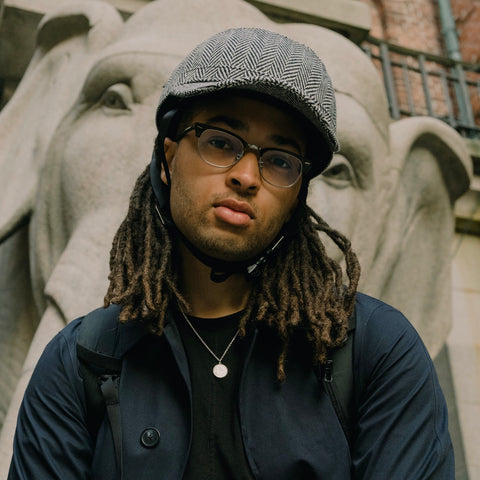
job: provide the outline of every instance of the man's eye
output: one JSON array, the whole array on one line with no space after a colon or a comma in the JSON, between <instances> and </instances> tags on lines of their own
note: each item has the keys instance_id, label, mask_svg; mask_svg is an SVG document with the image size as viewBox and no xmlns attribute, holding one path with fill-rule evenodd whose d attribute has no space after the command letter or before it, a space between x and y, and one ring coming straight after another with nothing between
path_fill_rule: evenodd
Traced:
<instances>
[{"instance_id":1,"label":"man's eye","mask_svg":"<svg viewBox=\"0 0 480 480\"><path fill-rule=\"evenodd\" d=\"M264 161L269 164L273 167L280 169L291 170L292 168L292 162L289 158L281 156L282 155L275 155L270 157L269 157L265 160Z\"/></svg>"},{"instance_id":2,"label":"man's eye","mask_svg":"<svg viewBox=\"0 0 480 480\"><path fill-rule=\"evenodd\" d=\"M125 84L120 83L112 86L107 89L102 96L100 100L100 105L104 108L108 110L125 111L130 111L130 107L133 103L133 96L129 86Z\"/></svg>"},{"instance_id":3,"label":"man's eye","mask_svg":"<svg viewBox=\"0 0 480 480\"><path fill-rule=\"evenodd\" d=\"M355 185L355 175L352 167L349 161L343 155L335 155L330 166L322 173L322 179L335 188L344 188Z\"/></svg>"},{"instance_id":4,"label":"man's eye","mask_svg":"<svg viewBox=\"0 0 480 480\"><path fill-rule=\"evenodd\" d=\"M233 149L232 144L232 143L228 138L222 137L213 137L209 139L208 144L210 148L221 150L225 150L229 151Z\"/></svg>"}]
</instances>

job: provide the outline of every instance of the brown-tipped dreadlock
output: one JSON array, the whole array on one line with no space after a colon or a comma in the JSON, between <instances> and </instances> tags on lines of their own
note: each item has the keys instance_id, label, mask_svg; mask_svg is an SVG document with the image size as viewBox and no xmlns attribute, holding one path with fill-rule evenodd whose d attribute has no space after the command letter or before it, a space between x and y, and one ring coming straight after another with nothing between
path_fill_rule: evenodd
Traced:
<instances>
[{"instance_id":1,"label":"brown-tipped dreadlock","mask_svg":"<svg viewBox=\"0 0 480 480\"><path fill-rule=\"evenodd\" d=\"M242 328L249 317L276 329L282 343L282 347L278 363L278 378L282 381L285 377L284 367L287 352L292 335L295 331L302 331L313 350L313 363L325 363L328 350L339 346L345 341L348 327L348 319L354 308L356 291L360 274L360 266L348 240L338 232L328 226L312 209L304 206L303 218L297 218L299 231L265 267L262 271L260 280L251 296L251 301ZM327 255L325 248L318 235L320 231L325 232L344 253L349 284L345 289L342 283L342 272L339 264Z\"/></svg>"},{"instance_id":2,"label":"brown-tipped dreadlock","mask_svg":"<svg viewBox=\"0 0 480 480\"><path fill-rule=\"evenodd\" d=\"M298 224L298 231L264 266L258 279L254 282L247 309L240 325L241 333L245 334L246 322L251 321L265 325L277 332L282 344L278 362L278 379L284 380L286 355L293 334L301 330L312 348L314 363L324 363L329 349L339 346L346 338L349 316L353 310L360 272L360 266L348 240L330 227L308 207L303 206L297 209L295 220ZM110 283L105 299L105 306L115 303L123 306L119 321L139 320L147 325L157 334L162 334L167 307L178 304L185 310L189 309L178 288L177 274L173 264L172 250L173 246L169 233L159 219L155 208L156 202L150 182L148 167L138 179L131 197L128 213L114 239L110 257ZM345 255L349 283L345 290L342 283L342 272L339 264L329 257L318 235L319 231L326 233Z\"/></svg>"},{"instance_id":3,"label":"brown-tipped dreadlock","mask_svg":"<svg viewBox=\"0 0 480 480\"><path fill-rule=\"evenodd\" d=\"M110 255L110 284L104 300L104 306L114 303L123 306L119 319L123 323L134 319L146 324L153 332L161 334L163 330L164 320L168 306L176 302L186 309L186 304L177 288L177 278L176 269L172 268L172 241L165 227L159 220L155 207L156 203L150 181L149 166L137 180L131 196L127 215L115 235Z\"/></svg>"}]
</instances>

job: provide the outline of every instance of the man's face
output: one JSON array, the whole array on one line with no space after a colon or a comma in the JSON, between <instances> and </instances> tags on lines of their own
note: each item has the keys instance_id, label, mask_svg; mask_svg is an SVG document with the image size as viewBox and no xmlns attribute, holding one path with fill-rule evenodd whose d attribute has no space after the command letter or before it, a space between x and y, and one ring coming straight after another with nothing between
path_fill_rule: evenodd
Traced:
<instances>
[{"instance_id":1,"label":"man's face","mask_svg":"<svg viewBox=\"0 0 480 480\"><path fill-rule=\"evenodd\" d=\"M192 131L179 141L165 140L165 150L171 178L170 204L172 217L177 227L195 246L208 255L227 261L240 261L249 259L261 253L275 238L285 222L289 220L297 204L297 198L301 185L301 179L291 187L284 188L271 185L261 177L256 154L250 151L236 164L225 169L209 165L198 154L196 133ZM275 106L244 96L231 94L221 96L202 105L197 105L191 118L191 123L198 122L225 129L241 137L247 142L262 148L279 148L301 155L305 153L306 140L298 121ZM166 175L162 174L163 182Z\"/></svg>"}]
</instances>

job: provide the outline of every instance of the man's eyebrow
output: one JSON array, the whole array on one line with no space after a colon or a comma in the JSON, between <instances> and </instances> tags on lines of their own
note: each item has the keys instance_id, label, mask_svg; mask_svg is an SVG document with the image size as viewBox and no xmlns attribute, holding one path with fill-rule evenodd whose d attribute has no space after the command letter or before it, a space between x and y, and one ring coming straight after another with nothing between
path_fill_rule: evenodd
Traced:
<instances>
[{"instance_id":1,"label":"man's eyebrow","mask_svg":"<svg viewBox=\"0 0 480 480\"><path fill-rule=\"evenodd\" d=\"M211 124L224 124L230 128L237 130L241 130L248 131L248 125L244 122L236 118L224 115L217 115L207 119L206 123ZM273 134L269 136L270 140L280 147L289 147L294 148L297 152L302 152L300 145L295 139L286 137L282 135L277 134Z\"/></svg>"},{"instance_id":2,"label":"man's eyebrow","mask_svg":"<svg viewBox=\"0 0 480 480\"><path fill-rule=\"evenodd\" d=\"M295 149L300 153L302 153L302 149L299 144L295 139L282 136L283 135L278 135L274 134L269 137L278 145L282 147L290 147Z\"/></svg>"},{"instance_id":3,"label":"man's eyebrow","mask_svg":"<svg viewBox=\"0 0 480 480\"><path fill-rule=\"evenodd\" d=\"M238 130L248 130L248 126L242 121L236 118L225 115L216 115L207 119L206 123L211 124L211 123L216 124L224 124L233 129Z\"/></svg>"}]
</instances>

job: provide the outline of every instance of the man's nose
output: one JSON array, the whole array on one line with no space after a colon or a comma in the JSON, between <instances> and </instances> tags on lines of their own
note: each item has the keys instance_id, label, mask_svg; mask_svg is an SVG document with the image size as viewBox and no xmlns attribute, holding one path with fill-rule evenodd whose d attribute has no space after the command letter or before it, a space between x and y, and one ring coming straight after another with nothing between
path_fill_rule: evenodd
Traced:
<instances>
[{"instance_id":1,"label":"man's nose","mask_svg":"<svg viewBox=\"0 0 480 480\"><path fill-rule=\"evenodd\" d=\"M228 170L227 177L227 182L232 188L243 191L246 193L255 193L259 188L261 184L261 176L259 168L258 156L258 152L254 150L248 150L238 162Z\"/></svg>"}]
</instances>

